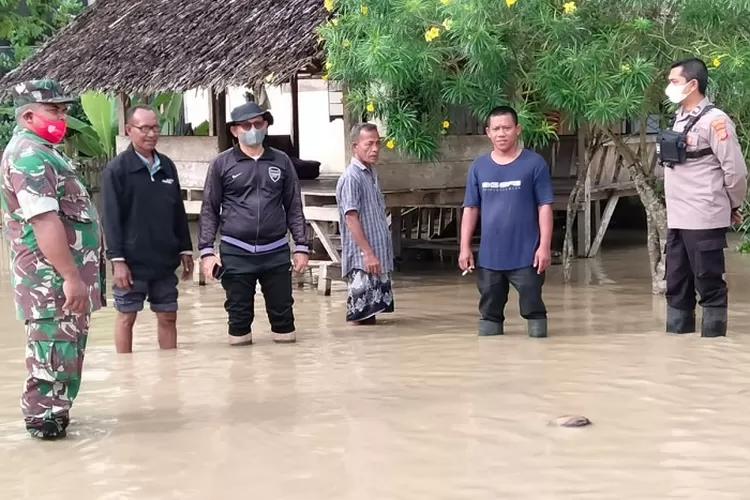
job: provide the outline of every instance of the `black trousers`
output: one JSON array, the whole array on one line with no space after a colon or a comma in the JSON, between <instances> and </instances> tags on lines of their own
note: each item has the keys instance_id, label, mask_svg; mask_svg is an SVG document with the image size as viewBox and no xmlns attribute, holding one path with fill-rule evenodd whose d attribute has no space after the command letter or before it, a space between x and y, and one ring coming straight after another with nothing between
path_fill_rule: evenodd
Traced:
<instances>
[{"instance_id":1,"label":"black trousers","mask_svg":"<svg viewBox=\"0 0 750 500\"><path fill-rule=\"evenodd\" d=\"M665 266L667 287L666 298L669 306L676 309L691 311L696 308L696 289L699 294L701 307L727 308L727 285L723 278L725 270L725 260L724 249L727 248L726 229L695 230L668 229L665 253Z\"/></svg>"},{"instance_id":2,"label":"black trousers","mask_svg":"<svg viewBox=\"0 0 750 500\"><path fill-rule=\"evenodd\" d=\"M240 336L251 333L254 316L254 300L257 282L260 283L272 332L284 334L295 332L295 321L293 313L292 270L289 247L285 247L279 250L262 254L251 254L226 244L221 244L221 259L224 271L221 281L226 294L225 309L228 315L228 334L234 336Z\"/></svg>"},{"instance_id":3,"label":"black trousers","mask_svg":"<svg viewBox=\"0 0 750 500\"><path fill-rule=\"evenodd\" d=\"M491 328L493 323L501 326L505 319L504 310L506 305L511 284L519 294L519 307L521 316L525 319L542 319L547 317L547 311L542 298L542 290L546 274L538 274L534 267L529 267L506 271L497 271L481 268L477 269L477 283L480 294L479 309L481 316L480 323L491 323L487 327Z\"/></svg>"}]
</instances>

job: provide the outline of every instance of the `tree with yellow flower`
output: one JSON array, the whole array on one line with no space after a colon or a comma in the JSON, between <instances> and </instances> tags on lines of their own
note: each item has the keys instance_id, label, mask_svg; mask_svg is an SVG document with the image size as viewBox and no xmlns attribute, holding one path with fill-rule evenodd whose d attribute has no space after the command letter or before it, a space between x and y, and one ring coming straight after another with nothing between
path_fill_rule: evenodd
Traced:
<instances>
[{"instance_id":1,"label":"tree with yellow flower","mask_svg":"<svg viewBox=\"0 0 750 500\"><path fill-rule=\"evenodd\" d=\"M750 18L750 4L743 2L630 0L364 0L335 0L332 16L337 21L320 28L330 66L329 78L348 82L350 110L358 116L368 115L383 121L393 145L403 153L427 160L434 157L449 105L468 106L480 118L496 105L511 104L518 110L527 147L541 146L555 140L555 126L547 121L550 111L560 111L573 125L588 131L589 140L596 135L616 142L648 213L653 281L658 282L662 272L661 255L665 237L665 208L658 181L650 175L647 160L634 153L619 134L623 120L645 120L657 115L664 125L673 109L665 103L666 70L672 62L686 56L701 56L711 68L710 97L733 117L745 148L750 145L750 37L746 37L745 19Z\"/></svg>"}]
</instances>

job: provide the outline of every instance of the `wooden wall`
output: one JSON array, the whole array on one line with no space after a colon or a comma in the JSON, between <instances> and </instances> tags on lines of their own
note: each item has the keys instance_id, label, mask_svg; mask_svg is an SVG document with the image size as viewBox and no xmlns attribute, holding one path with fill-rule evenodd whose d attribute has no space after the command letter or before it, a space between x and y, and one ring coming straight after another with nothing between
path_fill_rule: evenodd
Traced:
<instances>
[{"instance_id":1,"label":"wooden wall","mask_svg":"<svg viewBox=\"0 0 750 500\"><path fill-rule=\"evenodd\" d=\"M384 191L423 190L453 188L461 188L465 187L468 168L476 157L491 151L491 145L485 135L465 136L447 135L441 138L438 149L438 162L421 162L412 158L400 155L395 150L381 149L378 171L381 187Z\"/></svg>"},{"instance_id":2,"label":"wooden wall","mask_svg":"<svg viewBox=\"0 0 750 500\"><path fill-rule=\"evenodd\" d=\"M180 182L182 189L202 189L203 187L209 163L219 153L217 136L161 136L157 148L159 152L169 157L176 165ZM128 136L118 136L116 140L116 147L118 153L125 149L130 143Z\"/></svg>"}]
</instances>

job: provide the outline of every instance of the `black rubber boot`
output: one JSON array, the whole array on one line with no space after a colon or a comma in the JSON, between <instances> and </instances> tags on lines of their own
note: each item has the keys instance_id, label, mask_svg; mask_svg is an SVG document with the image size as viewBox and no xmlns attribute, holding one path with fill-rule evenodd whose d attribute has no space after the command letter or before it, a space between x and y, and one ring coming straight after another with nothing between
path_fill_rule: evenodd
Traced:
<instances>
[{"instance_id":1,"label":"black rubber boot","mask_svg":"<svg viewBox=\"0 0 750 500\"><path fill-rule=\"evenodd\" d=\"M492 321L479 319L478 334L480 336L495 336L504 334L504 327L503 323L497 323Z\"/></svg>"},{"instance_id":2,"label":"black rubber boot","mask_svg":"<svg viewBox=\"0 0 750 500\"><path fill-rule=\"evenodd\" d=\"M534 338L543 338L547 337L548 329L548 323L546 317L541 319L534 319L528 320L528 333L529 337Z\"/></svg>"},{"instance_id":3,"label":"black rubber boot","mask_svg":"<svg viewBox=\"0 0 750 500\"><path fill-rule=\"evenodd\" d=\"M696 332L696 318L695 311L687 311L667 306L666 333L684 334Z\"/></svg>"},{"instance_id":4,"label":"black rubber boot","mask_svg":"<svg viewBox=\"0 0 750 500\"><path fill-rule=\"evenodd\" d=\"M27 430L31 436L39 439L48 440L61 439L66 437L66 429L62 427L62 424L53 419L45 420L39 424L34 425L27 422L26 426Z\"/></svg>"},{"instance_id":5,"label":"black rubber boot","mask_svg":"<svg viewBox=\"0 0 750 500\"><path fill-rule=\"evenodd\" d=\"M727 330L727 308L721 308L705 307L703 311L701 330L701 336L710 338L715 337L721 337L726 336Z\"/></svg>"}]
</instances>

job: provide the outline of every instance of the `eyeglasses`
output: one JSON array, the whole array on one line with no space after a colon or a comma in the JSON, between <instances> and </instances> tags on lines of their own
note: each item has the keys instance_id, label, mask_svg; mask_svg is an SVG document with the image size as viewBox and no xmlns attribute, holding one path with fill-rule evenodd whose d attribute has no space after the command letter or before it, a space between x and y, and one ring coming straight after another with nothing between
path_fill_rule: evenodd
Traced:
<instances>
[{"instance_id":1,"label":"eyeglasses","mask_svg":"<svg viewBox=\"0 0 750 500\"><path fill-rule=\"evenodd\" d=\"M254 128L257 130L261 130L265 127L266 123L265 121L260 121L262 122L246 122L238 123L237 126L241 128L241 129L245 131L249 131Z\"/></svg>"},{"instance_id":2,"label":"eyeglasses","mask_svg":"<svg viewBox=\"0 0 750 500\"><path fill-rule=\"evenodd\" d=\"M145 125L141 126L137 126L131 125L132 128L138 129L141 133L148 134L149 132L153 132L155 134L160 134L161 129L159 125L151 126L147 126Z\"/></svg>"}]
</instances>

